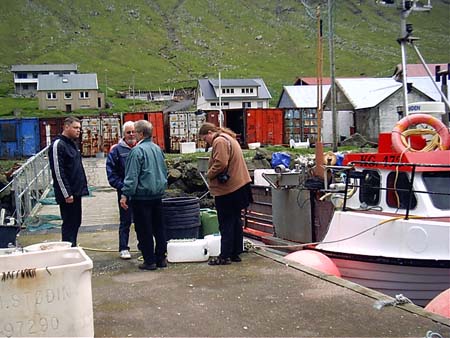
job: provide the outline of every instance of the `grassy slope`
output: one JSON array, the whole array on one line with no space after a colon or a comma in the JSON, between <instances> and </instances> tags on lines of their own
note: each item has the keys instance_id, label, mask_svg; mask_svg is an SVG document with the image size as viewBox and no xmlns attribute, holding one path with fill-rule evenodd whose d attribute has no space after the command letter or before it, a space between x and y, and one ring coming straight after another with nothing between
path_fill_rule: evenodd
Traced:
<instances>
[{"instance_id":1,"label":"grassy slope","mask_svg":"<svg viewBox=\"0 0 450 338\"><path fill-rule=\"evenodd\" d=\"M98 74L99 84L104 92L107 82L109 95L115 90L127 89L134 84L136 88L161 89L195 85L197 79L205 76L217 77L220 70L222 77L262 77L268 86L276 103L283 85L291 84L296 76L314 76L316 60L316 32L315 7L320 1L269 0L227 1L203 0L104 0L100 1L88 0L65 1L47 0L34 1L24 0L2 0L0 21L0 95L12 91L12 79L9 69L12 64L45 63L78 63L81 72L94 72ZM336 76L390 76L395 65L400 62L400 50L397 41L400 25L399 12L393 8L377 6L372 0L339 0L336 5L335 28L336 48ZM434 0L431 13L413 13L408 19L421 39L417 44L427 63L449 62L450 33L448 23L450 5L448 0ZM327 41L324 37L324 76L329 75ZM419 62L410 48L407 59L411 63ZM325 33L327 29L326 6L322 5ZM11 112L0 108L0 115ZM309 9L303 3L310 4Z\"/></svg>"}]
</instances>

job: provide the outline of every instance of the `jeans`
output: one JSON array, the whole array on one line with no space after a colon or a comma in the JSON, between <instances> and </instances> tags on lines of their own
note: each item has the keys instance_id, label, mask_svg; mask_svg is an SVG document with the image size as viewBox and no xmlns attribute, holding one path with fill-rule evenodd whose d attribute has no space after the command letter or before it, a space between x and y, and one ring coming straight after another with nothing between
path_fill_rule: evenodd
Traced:
<instances>
[{"instance_id":1,"label":"jeans","mask_svg":"<svg viewBox=\"0 0 450 338\"><path fill-rule=\"evenodd\" d=\"M129 243L129 237L130 229L132 221L132 209L129 205L129 207L127 210L123 209L120 205L121 192L119 191L118 190L119 212L120 219L119 230L119 251L126 250L130 250Z\"/></svg>"}]
</instances>

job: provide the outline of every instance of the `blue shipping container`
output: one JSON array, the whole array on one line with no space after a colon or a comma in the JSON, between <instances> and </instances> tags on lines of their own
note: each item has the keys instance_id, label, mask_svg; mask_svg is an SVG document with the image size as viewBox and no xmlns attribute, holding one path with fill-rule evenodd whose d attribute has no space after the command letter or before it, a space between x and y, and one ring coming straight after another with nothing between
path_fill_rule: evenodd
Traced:
<instances>
[{"instance_id":1,"label":"blue shipping container","mask_svg":"<svg viewBox=\"0 0 450 338\"><path fill-rule=\"evenodd\" d=\"M5 159L12 159L16 158L29 157L35 154L39 151L40 140L39 131L39 120L36 118L25 118L21 119L0 119L0 158Z\"/></svg>"}]
</instances>

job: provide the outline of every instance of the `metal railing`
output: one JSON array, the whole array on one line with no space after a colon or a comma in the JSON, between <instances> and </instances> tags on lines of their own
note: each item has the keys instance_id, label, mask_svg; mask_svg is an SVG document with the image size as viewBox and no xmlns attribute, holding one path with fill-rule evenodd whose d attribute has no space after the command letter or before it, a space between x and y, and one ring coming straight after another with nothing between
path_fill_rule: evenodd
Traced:
<instances>
[{"instance_id":1,"label":"metal railing","mask_svg":"<svg viewBox=\"0 0 450 338\"><path fill-rule=\"evenodd\" d=\"M32 215L33 208L37 205L39 201L46 193L52 181L50 167L47 154L48 146L37 154L27 160L26 163L13 173L12 187L14 192L15 210L14 214L18 224L22 225L28 216Z\"/></svg>"}]
</instances>

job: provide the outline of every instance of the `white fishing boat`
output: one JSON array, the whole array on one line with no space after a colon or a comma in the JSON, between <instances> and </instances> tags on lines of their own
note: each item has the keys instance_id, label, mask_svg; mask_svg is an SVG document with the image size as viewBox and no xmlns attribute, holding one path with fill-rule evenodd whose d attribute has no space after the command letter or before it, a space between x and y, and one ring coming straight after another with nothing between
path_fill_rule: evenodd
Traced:
<instances>
[{"instance_id":1,"label":"white fishing boat","mask_svg":"<svg viewBox=\"0 0 450 338\"><path fill-rule=\"evenodd\" d=\"M380 135L378 153L353 153L345 156L343 166L327 166L326 189L336 208L326 233L320 244L316 245L315 249L325 254L333 260L344 278L393 296L401 293L419 305L425 305L440 292L450 287L450 149L450 134L447 127L438 119L426 114L415 114L400 120L393 132ZM406 127L418 124L433 124L439 131L438 142L433 145L436 149L428 151L418 151L414 148L422 148L426 141L421 134L410 140L410 145L404 145L400 136L406 131ZM424 133L417 129L408 129L409 133L413 132Z\"/></svg>"}]
</instances>

